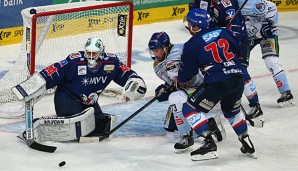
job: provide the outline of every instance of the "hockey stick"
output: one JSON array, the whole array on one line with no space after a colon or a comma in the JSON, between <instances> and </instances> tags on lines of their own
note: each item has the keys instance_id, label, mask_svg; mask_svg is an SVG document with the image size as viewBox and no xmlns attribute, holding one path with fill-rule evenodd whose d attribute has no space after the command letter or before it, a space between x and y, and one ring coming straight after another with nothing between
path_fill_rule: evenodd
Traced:
<instances>
[{"instance_id":1,"label":"hockey stick","mask_svg":"<svg viewBox=\"0 0 298 171\"><path fill-rule=\"evenodd\" d=\"M57 147L44 145L36 142L34 139L33 128L33 100L31 100L25 103L26 112L25 110L26 122L26 138L25 143L26 141L27 146L33 149L40 151L52 153L57 149Z\"/></svg>"},{"instance_id":2,"label":"hockey stick","mask_svg":"<svg viewBox=\"0 0 298 171\"><path fill-rule=\"evenodd\" d=\"M153 98L148 102L127 118L119 124L108 133L102 136L90 137L80 137L78 141L79 143L92 142L99 142L107 138L113 133L126 123L142 111L155 101L156 101L158 97L156 96ZM172 86L169 87L164 90L164 92L165 92L172 89Z\"/></svg>"},{"instance_id":3,"label":"hockey stick","mask_svg":"<svg viewBox=\"0 0 298 171\"><path fill-rule=\"evenodd\" d=\"M237 15L239 15L239 13L240 13L242 9L248 1L249 0L245 0L244 2L239 8L236 12L233 18L232 18L227 26L227 28L229 28L230 30L230 28L232 24L232 23ZM238 4L238 1L237 2Z\"/></svg>"},{"instance_id":4,"label":"hockey stick","mask_svg":"<svg viewBox=\"0 0 298 171\"><path fill-rule=\"evenodd\" d=\"M152 99L140 108L119 124L108 133L102 136L90 137L80 137L79 139L79 143L90 142L99 142L107 138L113 133L121 127L130 120L146 108L156 100L157 100L157 97L155 97Z\"/></svg>"}]
</instances>

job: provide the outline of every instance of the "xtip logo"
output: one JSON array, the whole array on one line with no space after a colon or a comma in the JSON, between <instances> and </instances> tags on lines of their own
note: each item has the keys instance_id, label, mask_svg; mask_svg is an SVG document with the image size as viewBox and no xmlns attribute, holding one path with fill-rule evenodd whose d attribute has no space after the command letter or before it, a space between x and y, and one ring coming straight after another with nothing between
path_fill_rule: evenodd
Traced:
<instances>
[{"instance_id":1,"label":"xtip logo","mask_svg":"<svg viewBox=\"0 0 298 171\"><path fill-rule=\"evenodd\" d=\"M172 16L177 16L179 14L183 14L181 13L185 12L185 8L183 8L173 7L173 12Z\"/></svg>"},{"instance_id":2,"label":"xtip logo","mask_svg":"<svg viewBox=\"0 0 298 171\"><path fill-rule=\"evenodd\" d=\"M137 21L141 21L143 18L147 18L149 15L149 13L147 12L138 12L138 17Z\"/></svg>"}]
</instances>

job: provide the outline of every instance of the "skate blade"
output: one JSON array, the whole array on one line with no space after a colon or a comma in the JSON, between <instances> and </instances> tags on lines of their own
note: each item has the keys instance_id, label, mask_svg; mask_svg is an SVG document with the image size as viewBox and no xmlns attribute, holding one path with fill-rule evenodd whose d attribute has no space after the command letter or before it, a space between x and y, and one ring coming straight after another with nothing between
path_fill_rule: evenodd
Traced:
<instances>
[{"instance_id":1,"label":"skate blade","mask_svg":"<svg viewBox=\"0 0 298 171\"><path fill-rule=\"evenodd\" d=\"M207 160L214 159L218 158L218 154L217 151L212 151L214 152L210 152L203 155L198 154L196 155L192 155L191 158L192 161L198 161Z\"/></svg>"},{"instance_id":2,"label":"skate blade","mask_svg":"<svg viewBox=\"0 0 298 171\"><path fill-rule=\"evenodd\" d=\"M253 159L257 159L257 157L255 153L246 153L247 156L253 158Z\"/></svg>"},{"instance_id":3,"label":"skate blade","mask_svg":"<svg viewBox=\"0 0 298 171\"><path fill-rule=\"evenodd\" d=\"M187 147L189 148L181 149L175 149L175 153L178 154L186 153L187 152L192 150L192 147Z\"/></svg>"},{"instance_id":4,"label":"skate blade","mask_svg":"<svg viewBox=\"0 0 298 171\"><path fill-rule=\"evenodd\" d=\"M253 119L252 119L254 123L253 127L259 128L263 128L264 126L264 124L265 120L263 115L257 117Z\"/></svg>"},{"instance_id":5,"label":"skate blade","mask_svg":"<svg viewBox=\"0 0 298 171\"><path fill-rule=\"evenodd\" d=\"M278 103L279 107L284 108L282 107L286 107L295 106L295 103L293 99L287 101L286 102L282 102Z\"/></svg>"}]
</instances>

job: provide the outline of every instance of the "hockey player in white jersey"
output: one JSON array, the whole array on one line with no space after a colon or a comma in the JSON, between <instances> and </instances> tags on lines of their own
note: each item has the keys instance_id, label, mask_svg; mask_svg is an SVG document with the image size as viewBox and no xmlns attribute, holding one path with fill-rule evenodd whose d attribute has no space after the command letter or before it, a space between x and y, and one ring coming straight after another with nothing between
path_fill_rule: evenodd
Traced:
<instances>
[{"instance_id":1,"label":"hockey player in white jersey","mask_svg":"<svg viewBox=\"0 0 298 171\"><path fill-rule=\"evenodd\" d=\"M194 137L198 137L196 135L192 136L192 129L186 120L182 113L182 106L187 100L188 96L186 92L190 93L194 90L191 88L187 88L182 90L176 91L175 89L164 91L173 84L173 82L177 79L180 62L181 55L183 50L183 44L176 44L174 45L170 43L170 38L166 32L156 32L151 37L148 44L149 50L151 57L154 61L153 67L156 74L159 78L165 82L156 88L155 93L158 101L162 102L168 100L169 102L169 106L167 114L165 120L164 124L164 128L167 132L167 137L170 141L175 143L174 147L177 154L188 150L190 146L194 145ZM223 138L225 138L225 131L221 123L219 114L217 117L215 113L216 112L212 111L208 114L210 118L208 120L210 130L213 132L218 141L222 141ZM203 80L203 76L200 74L195 75L190 82L191 86L189 87L195 86L201 84Z\"/></svg>"},{"instance_id":2,"label":"hockey player in white jersey","mask_svg":"<svg viewBox=\"0 0 298 171\"><path fill-rule=\"evenodd\" d=\"M273 2L262 0L249 0L245 5L241 12L245 17L247 30L250 42L250 50L252 50L256 45L260 44L262 53L262 58L264 59L266 67L271 73L279 91L281 93L281 97L276 101L280 107L295 105L291 92L285 71L282 68L281 63L279 59L279 50L278 37L276 25L278 22L278 11L276 6ZM239 5L243 4L245 0L239 0Z\"/></svg>"}]
</instances>

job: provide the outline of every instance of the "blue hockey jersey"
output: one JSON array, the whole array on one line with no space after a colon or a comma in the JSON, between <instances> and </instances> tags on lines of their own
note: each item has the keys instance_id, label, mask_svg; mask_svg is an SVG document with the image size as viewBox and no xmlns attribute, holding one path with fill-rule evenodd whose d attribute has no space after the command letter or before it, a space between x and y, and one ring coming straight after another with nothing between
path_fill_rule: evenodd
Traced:
<instances>
[{"instance_id":1,"label":"blue hockey jersey","mask_svg":"<svg viewBox=\"0 0 298 171\"><path fill-rule=\"evenodd\" d=\"M136 73L120 61L116 55L110 54L104 54L104 58L100 62L99 68L96 72L92 72L88 69L87 64L87 60L84 56L84 51L80 51L75 53L70 54L66 59L48 66L40 72L43 77L46 81L46 88L49 89L57 86L56 94L59 93L67 93L79 100L86 105L92 105L97 101L100 94L108 85L112 81L123 87L128 79L133 75L140 78Z\"/></svg>"},{"instance_id":2,"label":"blue hockey jersey","mask_svg":"<svg viewBox=\"0 0 298 171\"><path fill-rule=\"evenodd\" d=\"M200 8L206 10L210 13L212 18L212 22L210 23L210 27L227 27L231 20L235 17L232 22L230 28L231 30L235 32L234 36L235 35L239 43L242 41L246 40L248 38L247 35L246 31L245 20L241 12L237 15L235 16L236 13L239 8L239 5L237 0L220 0L215 3L211 0L195 0L195 6L196 8Z\"/></svg>"},{"instance_id":3,"label":"blue hockey jersey","mask_svg":"<svg viewBox=\"0 0 298 171\"><path fill-rule=\"evenodd\" d=\"M180 69L178 75L178 81L181 83L185 83L189 81L192 77L198 73L198 69L199 67L204 75L204 83L210 83L224 80L230 77L238 75L242 75L241 65L238 59L238 51L240 47L239 43L238 43L230 30L225 28L212 28L203 30L197 33L185 43L181 60Z\"/></svg>"}]
</instances>

